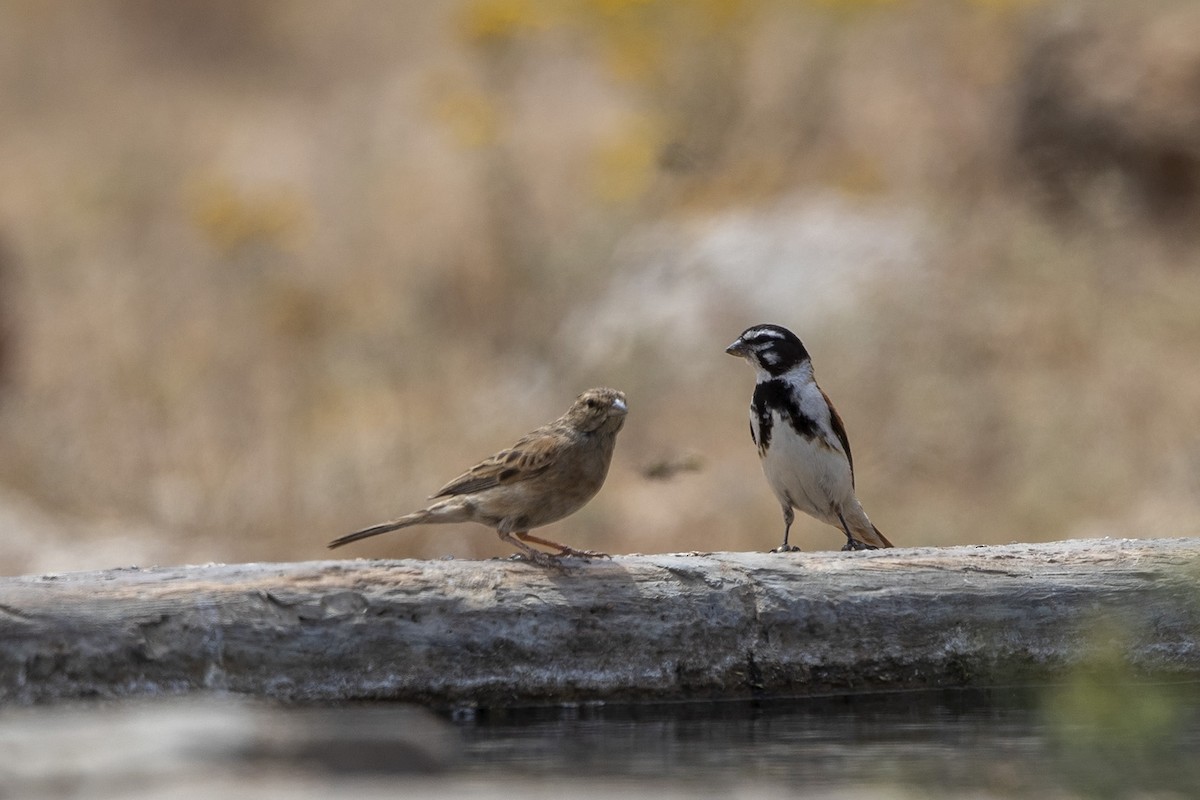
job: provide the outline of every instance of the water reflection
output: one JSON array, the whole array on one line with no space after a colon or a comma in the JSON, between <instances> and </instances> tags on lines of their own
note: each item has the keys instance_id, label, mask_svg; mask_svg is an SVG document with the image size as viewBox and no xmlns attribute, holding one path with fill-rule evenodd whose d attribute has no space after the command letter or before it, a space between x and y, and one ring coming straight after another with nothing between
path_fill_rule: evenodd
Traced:
<instances>
[{"instance_id":1,"label":"water reflection","mask_svg":"<svg viewBox=\"0 0 1200 800\"><path fill-rule=\"evenodd\" d=\"M911 787L934 793L979 790L1016 797L1053 788L1089 796L1120 796L1147 789L1193 797L1200 783L1200 692L1194 684L1169 688L1180 711L1168 737L1150 742L1117 726L1105 731L1046 715L1045 692L1006 690L919 692L867 696L735 703L731 702L490 710L457 722L467 751L460 768L478 775L510 775L640 781L650 779L736 785L760 781L815 790L834 790L867 784Z\"/></svg>"},{"instance_id":2,"label":"water reflection","mask_svg":"<svg viewBox=\"0 0 1200 800\"><path fill-rule=\"evenodd\" d=\"M412 800L526 798L700 798L812 796L826 798L960 797L1167 798L1200 796L1200 684L1109 681L1112 672L1091 668L1061 686L1035 691L951 691L781 701L657 704L487 710L457 715L388 702L289 705L224 694L66 703L47 707L0 707L0 798L84 797L111 800L224 796L391 798L400 793Z\"/></svg>"}]
</instances>

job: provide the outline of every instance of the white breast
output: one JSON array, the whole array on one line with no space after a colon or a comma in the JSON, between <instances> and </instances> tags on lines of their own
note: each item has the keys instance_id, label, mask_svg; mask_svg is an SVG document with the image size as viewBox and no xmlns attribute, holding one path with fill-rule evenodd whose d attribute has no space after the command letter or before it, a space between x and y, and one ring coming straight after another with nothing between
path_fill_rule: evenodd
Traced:
<instances>
[{"instance_id":1,"label":"white breast","mask_svg":"<svg viewBox=\"0 0 1200 800\"><path fill-rule=\"evenodd\" d=\"M817 385L810 379L792 384L802 412L817 422L820 434L812 439L797 434L791 423L777 412L772 413L772 427L769 447L762 456L762 467L769 484L782 505L791 505L803 512L839 527L836 509L855 502L849 463L832 428L828 407Z\"/></svg>"}]
</instances>

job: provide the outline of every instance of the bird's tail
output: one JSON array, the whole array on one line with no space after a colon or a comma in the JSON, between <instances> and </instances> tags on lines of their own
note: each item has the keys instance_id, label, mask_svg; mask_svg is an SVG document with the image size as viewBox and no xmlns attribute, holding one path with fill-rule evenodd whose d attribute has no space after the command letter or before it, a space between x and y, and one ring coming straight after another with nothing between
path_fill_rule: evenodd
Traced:
<instances>
[{"instance_id":1,"label":"bird's tail","mask_svg":"<svg viewBox=\"0 0 1200 800\"><path fill-rule=\"evenodd\" d=\"M862 530L856 531L856 537L865 544L878 548L893 548L894 546L879 530L874 524L870 524L870 531Z\"/></svg>"},{"instance_id":2,"label":"bird's tail","mask_svg":"<svg viewBox=\"0 0 1200 800\"><path fill-rule=\"evenodd\" d=\"M893 548L894 546L867 517L860 504L855 500L836 510L836 518L844 532L855 541L874 549ZM862 549L848 541L847 548L854 549ZM831 524L837 524L831 520Z\"/></svg>"},{"instance_id":3,"label":"bird's tail","mask_svg":"<svg viewBox=\"0 0 1200 800\"><path fill-rule=\"evenodd\" d=\"M428 510L422 510L404 516L389 522L375 525L340 537L330 542L326 547L333 549L360 540L425 522L432 516Z\"/></svg>"}]
</instances>

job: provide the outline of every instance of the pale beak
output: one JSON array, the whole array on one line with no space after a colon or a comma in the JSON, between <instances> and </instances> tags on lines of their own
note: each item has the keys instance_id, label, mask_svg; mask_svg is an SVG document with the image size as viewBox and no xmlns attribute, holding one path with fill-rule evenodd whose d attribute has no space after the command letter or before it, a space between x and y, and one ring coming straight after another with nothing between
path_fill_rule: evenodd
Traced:
<instances>
[{"instance_id":1,"label":"pale beak","mask_svg":"<svg viewBox=\"0 0 1200 800\"><path fill-rule=\"evenodd\" d=\"M745 357L748 351L745 342L741 339L739 339L726 348L725 352L730 355L740 357Z\"/></svg>"},{"instance_id":2,"label":"pale beak","mask_svg":"<svg viewBox=\"0 0 1200 800\"><path fill-rule=\"evenodd\" d=\"M628 410L626 403L620 399L613 400L612 409L613 411L622 415L626 414Z\"/></svg>"}]
</instances>

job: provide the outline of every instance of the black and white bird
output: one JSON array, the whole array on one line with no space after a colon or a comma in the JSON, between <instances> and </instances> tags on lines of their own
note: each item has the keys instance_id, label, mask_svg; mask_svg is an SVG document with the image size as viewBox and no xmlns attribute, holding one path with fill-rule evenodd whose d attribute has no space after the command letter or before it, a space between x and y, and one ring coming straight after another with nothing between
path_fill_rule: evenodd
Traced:
<instances>
[{"instance_id":1,"label":"black and white bird","mask_svg":"<svg viewBox=\"0 0 1200 800\"><path fill-rule=\"evenodd\" d=\"M773 552L799 550L787 543L795 508L842 530L847 538L843 550L890 548L894 545L871 523L856 496L852 455L844 424L830 400L815 381L811 358L800 339L784 327L764 323L746 329L725 352L745 359L756 371L756 383L750 409L750 429L767 481L782 506L785 525L783 544Z\"/></svg>"}]
</instances>

